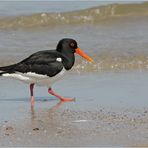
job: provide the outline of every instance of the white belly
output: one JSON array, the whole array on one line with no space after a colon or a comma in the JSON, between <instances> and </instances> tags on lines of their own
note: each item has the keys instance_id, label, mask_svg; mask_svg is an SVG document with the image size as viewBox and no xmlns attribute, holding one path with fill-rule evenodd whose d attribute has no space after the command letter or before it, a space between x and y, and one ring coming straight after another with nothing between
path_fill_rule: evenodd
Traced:
<instances>
[{"instance_id":1,"label":"white belly","mask_svg":"<svg viewBox=\"0 0 148 148\"><path fill-rule=\"evenodd\" d=\"M6 73L1 76L13 78L24 82L27 83L32 84L32 83L36 84L40 86L45 86L49 87L55 82L59 80L64 76L66 71L64 67L62 70L62 71L55 76L54 77L50 77L46 75L37 74L32 72L24 73L17 72L15 73L9 74L11 73Z\"/></svg>"}]
</instances>

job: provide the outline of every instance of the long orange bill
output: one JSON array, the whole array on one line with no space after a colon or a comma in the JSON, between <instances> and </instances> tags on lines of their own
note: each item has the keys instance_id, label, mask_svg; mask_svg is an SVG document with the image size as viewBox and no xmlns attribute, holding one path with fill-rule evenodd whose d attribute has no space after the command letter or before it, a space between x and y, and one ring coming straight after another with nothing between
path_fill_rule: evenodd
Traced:
<instances>
[{"instance_id":1,"label":"long orange bill","mask_svg":"<svg viewBox=\"0 0 148 148\"><path fill-rule=\"evenodd\" d=\"M86 54L79 48L77 48L76 51L77 55L78 54L87 60L91 62L93 62L93 59Z\"/></svg>"}]
</instances>

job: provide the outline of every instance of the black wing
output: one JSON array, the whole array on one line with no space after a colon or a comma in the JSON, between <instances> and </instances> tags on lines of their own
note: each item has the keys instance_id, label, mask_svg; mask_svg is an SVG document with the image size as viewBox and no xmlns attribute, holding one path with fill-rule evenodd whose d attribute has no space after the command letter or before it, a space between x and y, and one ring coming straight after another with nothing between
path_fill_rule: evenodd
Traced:
<instances>
[{"instance_id":1,"label":"black wing","mask_svg":"<svg viewBox=\"0 0 148 148\"><path fill-rule=\"evenodd\" d=\"M60 62L56 61L56 59L62 56L59 52L52 50L49 50L45 51L40 51L36 53L33 54L19 63L5 67L1 67L0 70L4 71L1 73L10 72L8 73L18 72L25 73L30 72L34 72L38 74L40 74L47 75L51 77L56 75L58 73L63 69L63 64Z\"/></svg>"}]
</instances>

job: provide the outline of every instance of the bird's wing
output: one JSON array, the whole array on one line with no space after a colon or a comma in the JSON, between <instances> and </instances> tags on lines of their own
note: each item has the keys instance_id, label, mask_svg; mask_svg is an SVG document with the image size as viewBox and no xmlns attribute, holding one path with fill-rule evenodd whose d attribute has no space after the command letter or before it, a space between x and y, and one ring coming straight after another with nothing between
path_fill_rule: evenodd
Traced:
<instances>
[{"instance_id":1,"label":"bird's wing","mask_svg":"<svg viewBox=\"0 0 148 148\"><path fill-rule=\"evenodd\" d=\"M12 65L6 67L0 68L0 70L3 70L3 73L8 72L12 73L15 72L19 72L23 73L32 72L38 74L47 75L51 77L54 76L60 72L63 68L63 64L61 62L57 61L57 58L61 58L61 57L60 53L55 52L57 51L53 51L47 50L49 51L40 51L36 53L33 54L19 63Z\"/></svg>"},{"instance_id":2,"label":"bird's wing","mask_svg":"<svg viewBox=\"0 0 148 148\"><path fill-rule=\"evenodd\" d=\"M45 63L46 64L48 62L55 62L56 60L56 58L61 57L61 54L58 52L54 50L46 50L44 51L40 51L33 54L27 58L20 62L21 63L31 64L36 63L41 64Z\"/></svg>"}]
</instances>

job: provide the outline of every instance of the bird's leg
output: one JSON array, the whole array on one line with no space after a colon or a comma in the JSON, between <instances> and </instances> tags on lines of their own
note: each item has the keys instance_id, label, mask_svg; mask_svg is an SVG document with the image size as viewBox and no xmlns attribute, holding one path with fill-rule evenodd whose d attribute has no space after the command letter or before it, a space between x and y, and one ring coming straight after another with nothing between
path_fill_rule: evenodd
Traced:
<instances>
[{"instance_id":1,"label":"bird's leg","mask_svg":"<svg viewBox=\"0 0 148 148\"><path fill-rule=\"evenodd\" d=\"M34 86L34 84L30 84L30 90L31 102L31 107L34 107L34 103L35 101L33 92Z\"/></svg>"},{"instance_id":2,"label":"bird's leg","mask_svg":"<svg viewBox=\"0 0 148 148\"><path fill-rule=\"evenodd\" d=\"M48 93L49 93L54 96L55 96L60 99L60 100L64 102L65 101L75 101L75 98L66 98L61 96L57 94L50 88L48 89Z\"/></svg>"}]
</instances>

